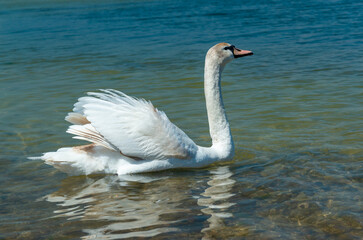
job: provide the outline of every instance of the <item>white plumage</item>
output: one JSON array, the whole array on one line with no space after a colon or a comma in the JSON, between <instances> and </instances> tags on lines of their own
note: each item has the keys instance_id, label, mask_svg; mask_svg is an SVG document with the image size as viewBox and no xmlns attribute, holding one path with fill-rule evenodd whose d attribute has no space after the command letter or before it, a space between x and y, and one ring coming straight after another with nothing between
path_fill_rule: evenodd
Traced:
<instances>
[{"instance_id":1,"label":"white plumage","mask_svg":"<svg viewBox=\"0 0 363 240\"><path fill-rule=\"evenodd\" d=\"M86 97L81 97L74 106L73 112L68 114L65 119L72 124L66 132L75 135L74 138L89 141L91 145L66 148L62 148L55 152L46 153L39 158L53 166L72 175L99 173L122 174L156 171L173 168L182 168L201 167L219 160L227 160L232 158L234 153L234 147L229 125L224 110L220 87L220 81L221 73L226 63L237 57L252 55L250 51L240 50L227 43L222 43L216 45L209 50L206 57L205 76L205 92L210 129L213 145L209 148L197 146L187 135L170 121L164 112L158 110L148 101L131 97L121 92L114 90L101 90L101 92L90 92Z\"/></svg>"},{"instance_id":2,"label":"white plumage","mask_svg":"<svg viewBox=\"0 0 363 240\"><path fill-rule=\"evenodd\" d=\"M156 109L151 103L144 100L130 97L116 90L101 90L103 93L88 93L89 96L80 98L73 111L86 117L92 123L81 125L71 125L67 132L77 135L75 138L86 140L106 147L112 150L120 152L124 155L139 159L150 160L158 159L163 160L171 158L190 158L194 156L197 149L196 145L185 133L170 122L165 113Z\"/></svg>"}]
</instances>

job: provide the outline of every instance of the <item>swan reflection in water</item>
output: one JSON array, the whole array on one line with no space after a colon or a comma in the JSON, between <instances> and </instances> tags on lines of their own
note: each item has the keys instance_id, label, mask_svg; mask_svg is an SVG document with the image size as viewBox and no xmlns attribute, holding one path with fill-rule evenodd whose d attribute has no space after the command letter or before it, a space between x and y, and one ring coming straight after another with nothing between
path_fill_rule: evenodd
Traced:
<instances>
[{"instance_id":1,"label":"swan reflection in water","mask_svg":"<svg viewBox=\"0 0 363 240\"><path fill-rule=\"evenodd\" d=\"M210 186L201 194L202 196L197 202L199 206L206 207L201 210L204 214L211 216L208 220L209 225L201 230L204 235L202 239L208 239L216 237L216 235L219 235L218 230L225 230L226 226L223 219L225 219L233 217L233 214L228 211L231 206L235 205L235 203L231 202L230 198L236 194L231 193L234 185L236 181L230 178L233 175L228 166L221 166L214 170L210 170L211 174L210 180L206 183Z\"/></svg>"},{"instance_id":2,"label":"swan reflection in water","mask_svg":"<svg viewBox=\"0 0 363 240\"><path fill-rule=\"evenodd\" d=\"M58 204L54 217L64 217L73 224L79 224L86 236L81 237L85 239L118 239L134 237L152 237L165 233L171 236L188 237L184 230L192 228L191 232L200 231L200 237L208 240L211 231L224 228L223 219L233 216L228 210L234 204L227 200L234 195L231 191L235 181L229 177L233 175L227 166L222 166L210 171L211 175L206 178L190 177L190 175L178 174L166 176L162 174L118 176L108 176L100 178L78 177L70 177L64 180L61 187L58 191L43 197L48 201ZM93 221L90 228L85 227L84 221Z\"/></svg>"}]
</instances>

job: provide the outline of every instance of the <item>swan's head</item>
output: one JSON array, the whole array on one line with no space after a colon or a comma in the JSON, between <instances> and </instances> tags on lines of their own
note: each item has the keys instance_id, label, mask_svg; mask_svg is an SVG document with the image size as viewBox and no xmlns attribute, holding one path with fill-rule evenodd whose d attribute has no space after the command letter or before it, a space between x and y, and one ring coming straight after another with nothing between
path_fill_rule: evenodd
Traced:
<instances>
[{"instance_id":1,"label":"swan's head","mask_svg":"<svg viewBox=\"0 0 363 240\"><path fill-rule=\"evenodd\" d=\"M219 43L214 46L207 51L206 59L214 61L223 66L227 63L231 61L235 58L238 58L246 56L253 55L252 51L238 49L235 46L228 43Z\"/></svg>"}]
</instances>

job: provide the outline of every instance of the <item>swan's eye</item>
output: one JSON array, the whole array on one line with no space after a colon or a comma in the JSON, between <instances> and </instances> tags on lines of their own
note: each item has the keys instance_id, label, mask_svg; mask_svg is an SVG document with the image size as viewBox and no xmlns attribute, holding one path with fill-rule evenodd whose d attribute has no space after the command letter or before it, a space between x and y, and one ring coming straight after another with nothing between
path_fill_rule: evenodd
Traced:
<instances>
[{"instance_id":1,"label":"swan's eye","mask_svg":"<svg viewBox=\"0 0 363 240\"><path fill-rule=\"evenodd\" d=\"M228 50L232 51L233 54L234 45L230 45L232 46L228 46L224 47L224 50Z\"/></svg>"}]
</instances>

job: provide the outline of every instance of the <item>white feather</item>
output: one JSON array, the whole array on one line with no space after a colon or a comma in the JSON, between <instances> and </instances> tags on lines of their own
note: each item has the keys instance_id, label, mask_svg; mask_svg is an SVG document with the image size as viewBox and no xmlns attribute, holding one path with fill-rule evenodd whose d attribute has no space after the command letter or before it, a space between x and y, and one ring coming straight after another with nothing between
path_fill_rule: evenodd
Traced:
<instances>
[{"instance_id":1,"label":"white feather","mask_svg":"<svg viewBox=\"0 0 363 240\"><path fill-rule=\"evenodd\" d=\"M111 150L117 151L119 150L110 143L90 124L87 124L83 125L71 125L66 132L77 136L73 137L74 139L78 139L88 141L107 148Z\"/></svg>"},{"instance_id":2,"label":"white feather","mask_svg":"<svg viewBox=\"0 0 363 240\"><path fill-rule=\"evenodd\" d=\"M196 144L181 130L169 121L165 113L156 109L151 103L144 100L130 97L116 90L102 90L103 93L88 93L89 96L80 98L76 110L81 109L85 116L91 123L94 128L109 142L120 150L123 154L134 157L147 160L154 159L167 159L172 157L186 159L191 158L195 155L197 148Z\"/></svg>"}]
</instances>

